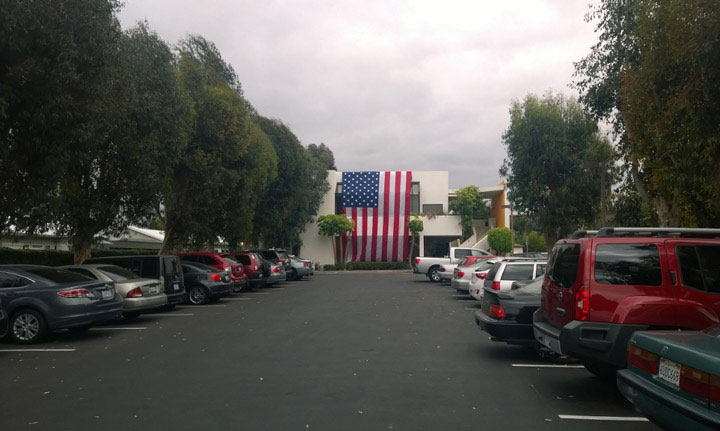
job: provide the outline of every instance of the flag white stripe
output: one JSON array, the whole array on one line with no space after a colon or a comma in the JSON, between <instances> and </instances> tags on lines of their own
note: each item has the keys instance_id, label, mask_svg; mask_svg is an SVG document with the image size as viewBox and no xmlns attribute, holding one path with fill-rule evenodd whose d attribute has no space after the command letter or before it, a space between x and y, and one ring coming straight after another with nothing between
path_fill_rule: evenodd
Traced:
<instances>
[{"instance_id":1,"label":"flag white stripe","mask_svg":"<svg viewBox=\"0 0 720 431\"><path fill-rule=\"evenodd\" d=\"M376 261L382 261L382 237L383 233L384 213L384 198L383 198L385 183L385 175L382 170L379 175L379 191L377 225L376 242Z\"/></svg>"},{"instance_id":2,"label":"flag white stripe","mask_svg":"<svg viewBox=\"0 0 720 431\"><path fill-rule=\"evenodd\" d=\"M406 199L404 198L405 192L407 186L408 172L406 171L401 171L401 184L400 188L401 192L400 205L400 219L399 238L397 250L397 255L395 260L402 261L404 257L404 247L406 239L405 236L404 222L407 209L406 206Z\"/></svg>"}]
</instances>

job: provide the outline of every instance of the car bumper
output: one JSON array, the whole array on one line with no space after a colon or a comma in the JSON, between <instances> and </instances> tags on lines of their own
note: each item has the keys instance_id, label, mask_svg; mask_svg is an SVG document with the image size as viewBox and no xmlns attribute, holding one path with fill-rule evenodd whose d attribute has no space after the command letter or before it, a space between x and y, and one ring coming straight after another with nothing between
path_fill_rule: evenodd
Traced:
<instances>
[{"instance_id":1,"label":"car bumper","mask_svg":"<svg viewBox=\"0 0 720 431\"><path fill-rule=\"evenodd\" d=\"M157 308L164 305L168 302L167 296L163 294L153 296L136 298L123 298L123 312L131 312L142 311Z\"/></svg>"},{"instance_id":2,"label":"car bumper","mask_svg":"<svg viewBox=\"0 0 720 431\"><path fill-rule=\"evenodd\" d=\"M439 272L438 271L439 278L440 276L441 281L449 281L454 277L454 273Z\"/></svg>"},{"instance_id":3,"label":"car bumper","mask_svg":"<svg viewBox=\"0 0 720 431\"><path fill-rule=\"evenodd\" d=\"M273 273L268 277L266 279L268 285L274 284L278 282L283 281L286 279L286 274L283 272L279 272L277 273Z\"/></svg>"},{"instance_id":4,"label":"car bumper","mask_svg":"<svg viewBox=\"0 0 720 431\"><path fill-rule=\"evenodd\" d=\"M413 265L412 267L413 271L413 274L419 274L426 275L426 273L420 271L417 266Z\"/></svg>"},{"instance_id":5,"label":"car bumper","mask_svg":"<svg viewBox=\"0 0 720 431\"><path fill-rule=\"evenodd\" d=\"M451 281L451 286L457 290L466 291L470 290L469 289L470 282L469 280L461 279L457 279L453 278Z\"/></svg>"},{"instance_id":6,"label":"car bumper","mask_svg":"<svg viewBox=\"0 0 720 431\"><path fill-rule=\"evenodd\" d=\"M232 291L234 292L238 292L244 289L248 288L249 284L247 278L240 281L233 281L231 285L232 287Z\"/></svg>"},{"instance_id":7,"label":"car bumper","mask_svg":"<svg viewBox=\"0 0 720 431\"><path fill-rule=\"evenodd\" d=\"M621 368L625 367L626 361L626 345L634 332L648 329L647 325L631 325L600 322L586 322L573 320L561 328L557 328L545 320L542 309L537 309L533 316L534 322L533 326L535 339L542 345L559 354L573 357L589 362L602 363Z\"/></svg>"},{"instance_id":8,"label":"car bumper","mask_svg":"<svg viewBox=\"0 0 720 431\"><path fill-rule=\"evenodd\" d=\"M302 277L310 275L310 271L305 267L297 267L299 268L295 268L297 272L298 277Z\"/></svg>"},{"instance_id":9,"label":"car bumper","mask_svg":"<svg viewBox=\"0 0 720 431\"><path fill-rule=\"evenodd\" d=\"M166 293L167 301L167 305L181 304L185 301L185 297L186 293L184 289L180 290L182 291L170 293Z\"/></svg>"},{"instance_id":10,"label":"car bumper","mask_svg":"<svg viewBox=\"0 0 720 431\"><path fill-rule=\"evenodd\" d=\"M475 314L475 319L479 328L491 335L494 341L500 341L512 344L534 344L535 340L533 332L533 324L522 324L512 320L499 320L493 318L478 310Z\"/></svg>"},{"instance_id":11,"label":"car bumper","mask_svg":"<svg viewBox=\"0 0 720 431\"><path fill-rule=\"evenodd\" d=\"M625 369L617 372L617 386L622 395L632 403L638 410L652 421L664 429L671 430L685 430L720 429L720 414L709 410L675 395L672 391L652 382L629 370Z\"/></svg>"},{"instance_id":12,"label":"car bumper","mask_svg":"<svg viewBox=\"0 0 720 431\"><path fill-rule=\"evenodd\" d=\"M484 290L482 286L478 287L471 284L468 288L468 293L475 299L479 301L482 301L484 293Z\"/></svg>"},{"instance_id":13,"label":"car bumper","mask_svg":"<svg viewBox=\"0 0 720 431\"><path fill-rule=\"evenodd\" d=\"M115 295L117 299L113 301L109 301L104 304L98 305L95 310L58 317L48 322L48 326L49 330L67 329L71 328L91 325L115 319L121 316L123 309L123 303L119 296Z\"/></svg>"},{"instance_id":14,"label":"car bumper","mask_svg":"<svg viewBox=\"0 0 720 431\"><path fill-rule=\"evenodd\" d=\"M233 285L229 283L219 283L208 286L209 297L214 300L223 297L227 296L231 294L233 289Z\"/></svg>"}]
</instances>

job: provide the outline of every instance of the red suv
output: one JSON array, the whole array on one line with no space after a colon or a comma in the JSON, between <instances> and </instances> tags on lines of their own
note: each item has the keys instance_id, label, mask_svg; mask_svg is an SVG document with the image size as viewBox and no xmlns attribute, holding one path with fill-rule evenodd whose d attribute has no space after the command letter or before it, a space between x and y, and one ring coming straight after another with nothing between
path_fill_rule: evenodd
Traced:
<instances>
[{"instance_id":1,"label":"red suv","mask_svg":"<svg viewBox=\"0 0 720 431\"><path fill-rule=\"evenodd\" d=\"M233 286L233 291L238 291L247 286L247 278L244 273L243 267L244 266L230 258L223 257L220 253L212 252L194 252L190 253L183 253L177 254L182 261L197 262L210 266L216 269L230 273L231 279Z\"/></svg>"},{"instance_id":2,"label":"red suv","mask_svg":"<svg viewBox=\"0 0 720 431\"><path fill-rule=\"evenodd\" d=\"M261 257L254 253L245 252L241 253L229 253L221 255L224 257L228 257L242 264L245 275L251 288L262 287L265 285L265 278L263 272Z\"/></svg>"},{"instance_id":3,"label":"red suv","mask_svg":"<svg viewBox=\"0 0 720 431\"><path fill-rule=\"evenodd\" d=\"M569 239L558 241L551 254L542 288L541 308L534 313L534 335L539 344L557 353L581 359L588 370L599 376L612 376L616 368L624 368L626 364L626 346L634 331L661 329L684 329L701 330L720 321L720 229L650 228L603 228L598 231L578 231Z\"/></svg>"}]
</instances>

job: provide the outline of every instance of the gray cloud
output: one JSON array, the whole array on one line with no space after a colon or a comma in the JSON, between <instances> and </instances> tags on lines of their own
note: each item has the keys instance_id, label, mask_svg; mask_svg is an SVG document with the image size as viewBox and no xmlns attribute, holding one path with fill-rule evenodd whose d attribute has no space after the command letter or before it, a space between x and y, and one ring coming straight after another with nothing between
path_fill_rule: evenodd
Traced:
<instances>
[{"instance_id":1,"label":"gray cloud","mask_svg":"<svg viewBox=\"0 0 720 431\"><path fill-rule=\"evenodd\" d=\"M324 142L332 148L340 170L382 170L386 169L449 170L451 186L492 185L500 181L498 170L505 154L500 138L509 121L508 110L511 101L531 92L539 94L551 89L571 95L572 63L587 54L595 39L592 26L582 21L588 5L574 0L538 0L494 2L471 0L433 0L253 1L128 0L119 17L125 28L144 18L166 40L173 43L191 33L198 33L215 42L227 61L235 67L247 97L261 114L285 121L305 144Z\"/></svg>"}]
</instances>

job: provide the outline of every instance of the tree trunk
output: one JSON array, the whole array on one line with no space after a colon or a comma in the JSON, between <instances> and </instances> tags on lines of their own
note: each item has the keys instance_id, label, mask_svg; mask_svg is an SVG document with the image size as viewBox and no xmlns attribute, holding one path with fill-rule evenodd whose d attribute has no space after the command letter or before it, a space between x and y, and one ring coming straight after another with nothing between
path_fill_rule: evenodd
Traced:
<instances>
[{"instance_id":1,"label":"tree trunk","mask_svg":"<svg viewBox=\"0 0 720 431\"><path fill-rule=\"evenodd\" d=\"M411 267L412 265L412 258L414 250L415 242L415 237L413 234L411 237L411 242L410 249L408 255L408 263Z\"/></svg>"},{"instance_id":2,"label":"tree trunk","mask_svg":"<svg viewBox=\"0 0 720 431\"><path fill-rule=\"evenodd\" d=\"M338 246L337 242L339 237L337 236L333 236L331 237L333 249L333 256L335 265L337 265L339 262L338 249L337 251Z\"/></svg>"},{"instance_id":3,"label":"tree trunk","mask_svg":"<svg viewBox=\"0 0 720 431\"><path fill-rule=\"evenodd\" d=\"M631 157L631 174L636 188L641 197L650 207L654 208L658 216L660 227L673 227L678 225L679 220L673 210L673 207L670 201L661 197L655 198L651 197L647 191L639 178L638 161L637 156L633 154Z\"/></svg>"},{"instance_id":4,"label":"tree trunk","mask_svg":"<svg viewBox=\"0 0 720 431\"><path fill-rule=\"evenodd\" d=\"M174 254L182 252L183 246L183 240L177 237L176 231L172 228L171 223L166 223L166 227L165 234L162 246L159 254Z\"/></svg>"},{"instance_id":5,"label":"tree trunk","mask_svg":"<svg viewBox=\"0 0 720 431\"><path fill-rule=\"evenodd\" d=\"M83 262L91 257L92 239L87 240L87 237L74 236L72 239L72 247L74 264L82 264Z\"/></svg>"}]
</instances>

